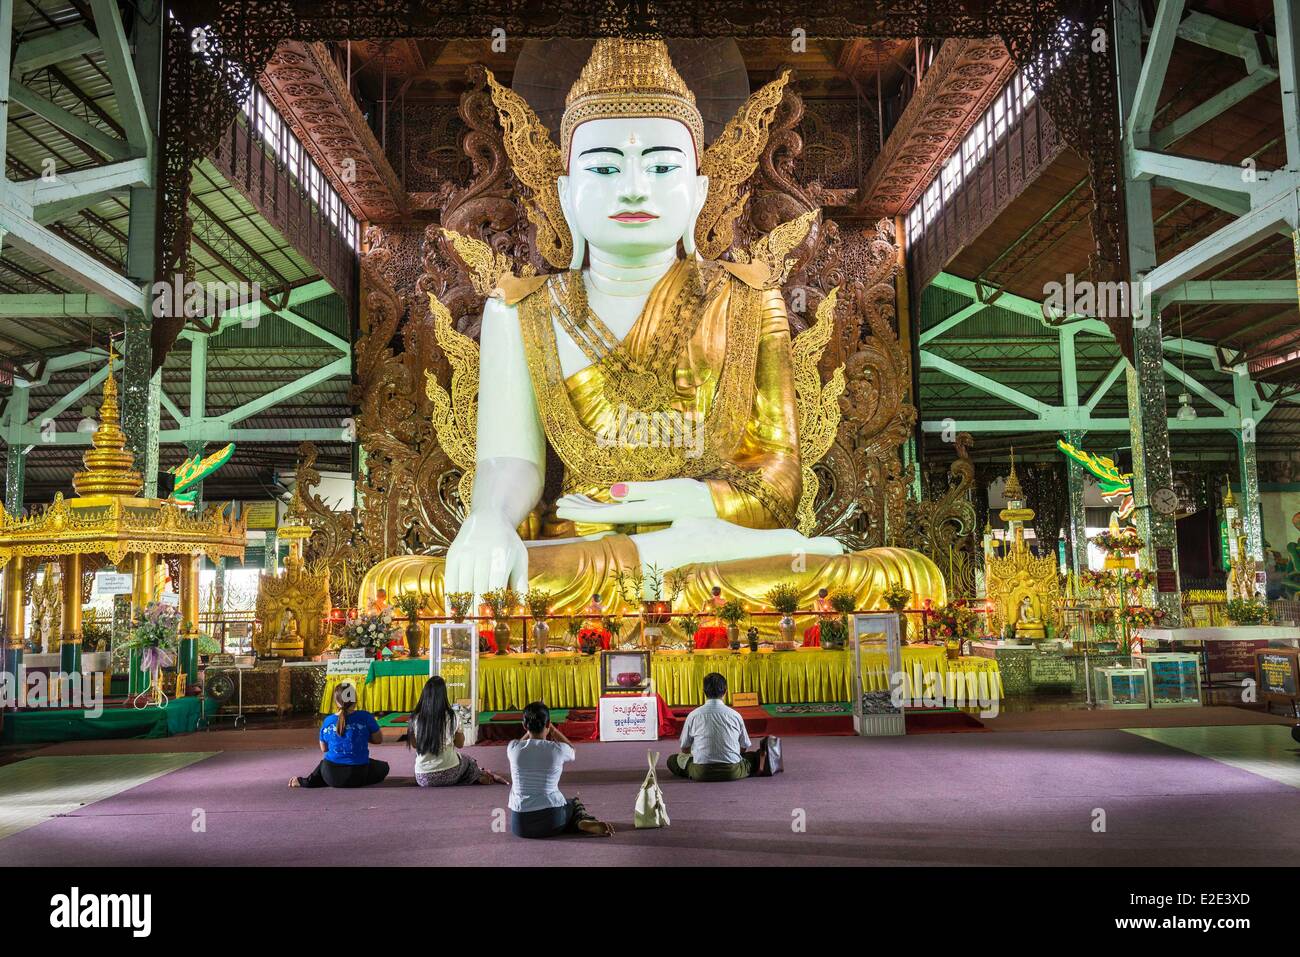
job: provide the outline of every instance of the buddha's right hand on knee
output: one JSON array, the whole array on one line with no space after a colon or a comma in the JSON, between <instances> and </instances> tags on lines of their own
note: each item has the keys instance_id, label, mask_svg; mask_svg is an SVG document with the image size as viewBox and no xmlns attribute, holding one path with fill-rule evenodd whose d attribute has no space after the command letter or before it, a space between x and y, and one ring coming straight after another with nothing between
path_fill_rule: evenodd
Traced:
<instances>
[{"instance_id":1,"label":"buddha's right hand on knee","mask_svg":"<svg viewBox=\"0 0 1300 957\"><path fill-rule=\"evenodd\" d=\"M527 590L528 574L527 551L516 529L503 517L493 512L470 512L448 551L444 576L445 592L472 592L477 600L486 591L509 585L521 594Z\"/></svg>"}]
</instances>

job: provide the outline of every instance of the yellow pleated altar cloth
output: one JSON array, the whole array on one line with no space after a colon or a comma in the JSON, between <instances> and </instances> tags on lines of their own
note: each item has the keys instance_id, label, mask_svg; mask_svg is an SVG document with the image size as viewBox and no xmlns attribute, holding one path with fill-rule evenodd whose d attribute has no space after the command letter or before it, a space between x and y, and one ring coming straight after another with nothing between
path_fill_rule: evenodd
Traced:
<instances>
[{"instance_id":1,"label":"yellow pleated altar cloth","mask_svg":"<svg viewBox=\"0 0 1300 957\"><path fill-rule=\"evenodd\" d=\"M651 667L656 690L671 705L693 706L703 702L702 680L706 674L716 671L726 676L730 692L757 692L762 704L848 701L851 697L851 651L819 649L795 652L752 653L726 650L652 654ZM543 700L553 708L597 707L600 695L598 657L566 653L546 653L480 657L478 711L517 711L533 700ZM967 707L991 696L999 700L1003 691L995 659L972 657L949 660L943 647L912 645L901 649L909 699L941 700L948 706ZM413 710L429 673L427 659L411 659L391 662L371 662L365 681L358 686L358 707L374 712ZM886 654L870 652L863 654L863 679L866 691L889 690L890 678ZM339 677L327 677L323 692L320 713L332 711L332 694ZM453 684L462 683L464 678L444 668L444 675Z\"/></svg>"}]
</instances>

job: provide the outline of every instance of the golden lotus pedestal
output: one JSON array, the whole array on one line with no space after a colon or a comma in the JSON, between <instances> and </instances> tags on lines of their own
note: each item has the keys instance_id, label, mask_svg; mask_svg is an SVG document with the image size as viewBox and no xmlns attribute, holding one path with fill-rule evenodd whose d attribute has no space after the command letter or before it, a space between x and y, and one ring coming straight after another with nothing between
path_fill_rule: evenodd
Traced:
<instances>
[{"instance_id":1,"label":"golden lotus pedestal","mask_svg":"<svg viewBox=\"0 0 1300 957\"><path fill-rule=\"evenodd\" d=\"M943 576L932 560L918 552L897 548L876 548L835 556L803 556L801 570L793 573L789 557L757 558L687 566L680 571L686 585L671 610L683 614L711 606L715 586L725 600L737 599L751 611L766 610L766 593L778 583L791 582L799 590L799 607L810 608L820 589L852 595L858 609L882 608L884 595L891 585L901 583L911 591L918 605L929 599L940 606L946 600ZM620 569L625 574L638 569L637 553L628 536L615 536L530 550L528 587L547 590L552 597L552 614L580 616L593 594L600 594L604 617L623 617L630 626L641 614L642 606L625 601L617 581ZM444 611L443 557L404 554L380 561L365 574L359 590L358 607L368 607L382 588L392 603L409 594L418 597L422 614L439 617ZM778 619L764 616L753 619L765 639L778 637Z\"/></svg>"}]
</instances>

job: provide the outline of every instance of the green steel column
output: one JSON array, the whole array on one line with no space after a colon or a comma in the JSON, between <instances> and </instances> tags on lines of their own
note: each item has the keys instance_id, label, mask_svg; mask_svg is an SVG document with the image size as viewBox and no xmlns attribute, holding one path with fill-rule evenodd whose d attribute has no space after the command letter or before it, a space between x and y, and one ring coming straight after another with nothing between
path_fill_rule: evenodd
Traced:
<instances>
[{"instance_id":1,"label":"green steel column","mask_svg":"<svg viewBox=\"0 0 1300 957\"><path fill-rule=\"evenodd\" d=\"M265 534L264 569L268 575L275 575L278 570L278 537L275 530L268 530Z\"/></svg>"},{"instance_id":2,"label":"green steel column","mask_svg":"<svg viewBox=\"0 0 1300 957\"><path fill-rule=\"evenodd\" d=\"M1262 566L1264 556L1255 437L1253 427L1236 430L1237 437L1240 486L1239 505L1243 530L1249 558Z\"/></svg>"},{"instance_id":3,"label":"green steel column","mask_svg":"<svg viewBox=\"0 0 1300 957\"><path fill-rule=\"evenodd\" d=\"M121 371L121 418L129 449L133 453L135 466L144 476L145 486L143 494L150 497L156 494L157 446L160 392L155 389L155 378L152 367L151 323L149 318L140 313L132 313L125 319L124 360Z\"/></svg>"},{"instance_id":4,"label":"green steel column","mask_svg":"<svg viewBox=\"0 0 1300 957\"><path fill-rule=\"evenodd\" d=\"M1151 495L1163 489L1172 489L1173 483L1168 426L1161 320L1152 296L1139 287L1139 302L1129 303L1133 322L1133 358L1126 370L1137 526L1144 545L1141 566L1147 569L1157 569L1157 554L1167 554L1177 579L1177 546L1175 520L1150 507ZM1126 138L1123 147L1125 170L1125 207L1130 278L1137 285L1157 265L1151 197L1152 181L1137 178L1131 174L1132 148L1147 146ZM1132 107L1142 66L1143 17L1139 0L1116 0L1115 11L1117 74L1122 127ZM1155 593L1158 606L1165 612L1168 627L1181 625L1181 605L1179 589Z\"/></svg>"},{"instance_id":5,"label":"green steel column","mask_svg":"<svg viewBox=\"0 0 1300 957\"><path fill-rule=\"evenodd\" d=\"M1262 566L1264 555L1256 450L1256 431L1260 415L1256 405L1255 388L1244 366L1238 366L1233 375L1234 398L1241 420L1241 428L1235 431L1238 448L1239 482L1240 487L1239 504L1243 532L1246 539L1248 557Z\"/></svg>"},{"instance_id":6,"label":"green steel column","mask_svg":"<svg viewBox=\"0 0 1300 957\"><path fill-rule=\"evenodd\" d=\"M11 515L19 514L23 510L24 496L26 448L21 439L21 430L25 427L29 411L30 388L15 383L7 412L8 417L4 508Z\"/></svg>"},{"instance_id":7,"label":"green steel column","mask_svg":"<svg viewBox=\"0 0 1300 957\"><path fill-rule=\"evenodd\" d=\"M1086 472L1083 466L1073 459L1067 457L1067 481L1069 508L1066 531L1068 552L1072 570L1077 575L1088 568L1088 560L1085 504ZM1064 440L1077 449L1082 446L1086 433L1080 430L1071 430L1063 433Z\"/></svg>"}]
</instances>

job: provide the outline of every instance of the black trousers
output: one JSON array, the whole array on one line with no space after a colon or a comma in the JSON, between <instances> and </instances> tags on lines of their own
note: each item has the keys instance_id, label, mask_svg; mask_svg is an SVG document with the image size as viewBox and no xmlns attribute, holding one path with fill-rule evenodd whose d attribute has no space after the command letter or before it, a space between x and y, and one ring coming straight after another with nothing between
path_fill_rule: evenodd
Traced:
<instances>
[{"instance_id":1,"label":"black trousers","mask_svg":"<svg viewBox=\"0 0 1300 957\"><path fill-rule=\"evenodd\" d=\"M578 831L578 823L591 817L577 798L571 798L563 806L541 809L528 812L509 811L512 832L516 837L535 839L555 836L565 833L573 833Z\"/></svg>"},{"instance_id":2,"label":"black trousers","mask_svg":"<svg viewBox=\"0 0 1300 957\"><path fill-rule=\"evenodd\" d=\"M357 788L379 783L385 779L389 771L389 763L371 758L367 764L361 765L338 764L322 759L309 776L299 778L300 786L306 788L332 787L337 788Z\"/></svg>"}]
</instances>

